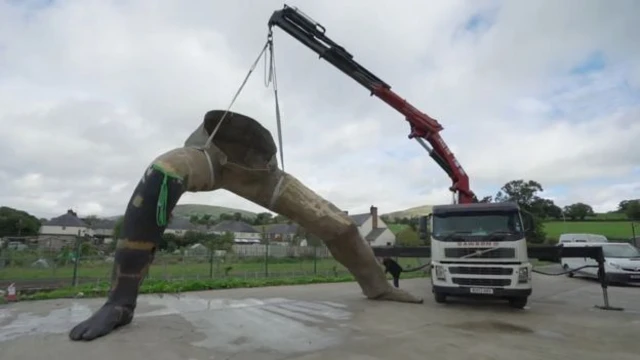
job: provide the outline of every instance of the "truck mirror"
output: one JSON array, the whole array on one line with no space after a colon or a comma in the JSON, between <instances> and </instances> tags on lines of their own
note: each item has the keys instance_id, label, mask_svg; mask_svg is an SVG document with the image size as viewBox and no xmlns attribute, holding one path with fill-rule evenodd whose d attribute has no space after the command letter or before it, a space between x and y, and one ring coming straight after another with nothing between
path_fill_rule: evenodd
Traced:
<instances>
[{"instance_id":1,"label":"truck mirror","mask_svg":"<svg viewBox=\"0 0 640 360\"><path fill-rule=\"evenodd\" d=\"M523 222L523 226L525 231L529 231L529 230L533 229L534 225L534 220L532 214L528 212L522 212Z\"/></svg>"},{"instance_id":2,"label":"truck mirror","mask_svg":"<svg viewBox=\"0 0 640 360\"><path fill-rule=\"evenodd\" d=\"M428 236L429 231L428 226L428 216L420 216L419 219L419 238L424 241L428 240L429 234Z\"/></svg>"}]
</instances>

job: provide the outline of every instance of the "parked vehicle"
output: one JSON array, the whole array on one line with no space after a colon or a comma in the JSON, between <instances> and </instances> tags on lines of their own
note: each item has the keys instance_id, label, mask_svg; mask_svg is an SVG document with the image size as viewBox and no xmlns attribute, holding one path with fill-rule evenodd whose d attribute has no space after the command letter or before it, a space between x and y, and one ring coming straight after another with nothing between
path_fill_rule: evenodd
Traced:
<instances>
[{"instance_id":1,"label":"parked vehicle","mask_svg":"<svg viewBox=\"0 0 640 360\"><path fill-rule=\"evenodd\" d=\"M559 244L572 243L576 242L579 243L605 243L609 240L603 235L598 234L580 233L568 233L566 234L561 234L558 242Z\"/></svg>"},{"instance_id":2,"label":"parked vehicle","mask_svg":"<svg viewBox=\"0 0 640 360\"><path fill-rule=\"evenodd\" d=\"M634 283L640 284L640 250L636 247L628 243L590 242L585 244L584 242L573 242L566 243L562 246L602 246L605 259L605 270L608 280L612 283L623 283L627 284ZM589 265L594 266L568 273L571 278L575 275L582 275L587 277L598 278L598 272L597 263L594 259L588 258L561 258L562 267L567 271Z\"/></svg>"}]
</instances>

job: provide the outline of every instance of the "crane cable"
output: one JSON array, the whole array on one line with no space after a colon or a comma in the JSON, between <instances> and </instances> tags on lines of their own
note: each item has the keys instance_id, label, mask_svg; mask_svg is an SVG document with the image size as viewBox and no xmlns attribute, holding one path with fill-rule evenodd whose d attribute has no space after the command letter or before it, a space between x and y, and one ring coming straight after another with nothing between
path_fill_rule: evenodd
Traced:
<instances>
[{"instance_id":1,"label":"crane cable","mask_svg":"<svg viewBox=\"0 0 640 360\"><path fill-rule=\"evenodd\" d=\"M264 58L265 64L265 74L264 82L266 87L273 83L274 95L278 137L278 145L280 152L280 157L282 169L284 172L284 165L283 146L281 120L281 116L279 104L275 64L275 55L274 51L272 30L269 29L267 40L261 51L249 70L244 79L218 123L209 136L204 146L205 148L209 148L215 136L230 110L255 69L259 61L268 49L269 53L269 66L267 69L267 57Z\"/></svg>"}]
</instances>

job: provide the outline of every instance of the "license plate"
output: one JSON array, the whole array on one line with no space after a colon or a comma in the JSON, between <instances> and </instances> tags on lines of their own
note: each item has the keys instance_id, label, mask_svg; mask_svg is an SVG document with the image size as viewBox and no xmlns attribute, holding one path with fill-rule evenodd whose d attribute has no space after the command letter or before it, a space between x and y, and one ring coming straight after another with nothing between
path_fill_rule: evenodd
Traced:
<instances>
[{"instance_id":1,"label":"license plate","mask_svg":"<svg viewBox=\"0 0 640 360\"><path fill-rule=\"evenodd\" d=\"M475 294L493 294L493 289L489 288L470 288L470 293Z\"/></svg>"},{"instance_id":2,"label":"license plate","mask_svg":"<svg viewBox=\"0 0 640 360\"><path fill-rule=\"evenodd\" d=\"M640 279L640 275L630 275L630 278L633 279Z\"/></svg>"}]
</instances>

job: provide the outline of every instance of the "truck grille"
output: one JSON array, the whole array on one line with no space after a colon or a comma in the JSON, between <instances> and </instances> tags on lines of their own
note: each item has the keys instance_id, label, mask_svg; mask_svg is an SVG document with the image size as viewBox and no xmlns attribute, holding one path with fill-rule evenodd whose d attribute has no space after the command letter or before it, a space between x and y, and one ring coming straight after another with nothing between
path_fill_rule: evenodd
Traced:
<instances>
[{"instance_id":1,"label":"truck grille","mask_svg":"<svg viewBox=\"0 0 640 360\"><path fill-rule=\"evenodd\" d=\"M448 268L451 274L458 274L481 275L513 275L513 268L493 267L480 267L458 266L453 266Z\"/></svg>"},{"instance_id":2,"label":"truck grille","mask_svg":"<svg viewBox=\"0 0 640 360\"><path fill-rule=\"evenodd\" d=\"M479 286L496 287L500 287L509 286L511 283L511 279L505 279L471 278L457 278L452 278L452 282L458 285L467 286Z\"/></svg>"},{"instance_id":3,"label":"truck grille","mask_svg":"<svg viewBox=\"0 0 640 360\"><path fill-rule=\"evenodd\" d=\"M444 251L445 257L450 258L459 258L476 253L476 252L481 251L488 251L478 255L471 256L470 258L479 259L496 259L515 258L515 248L499 248L489 251L488 250L492 248L446 248Z\"/></svg>"}]
</instances>

